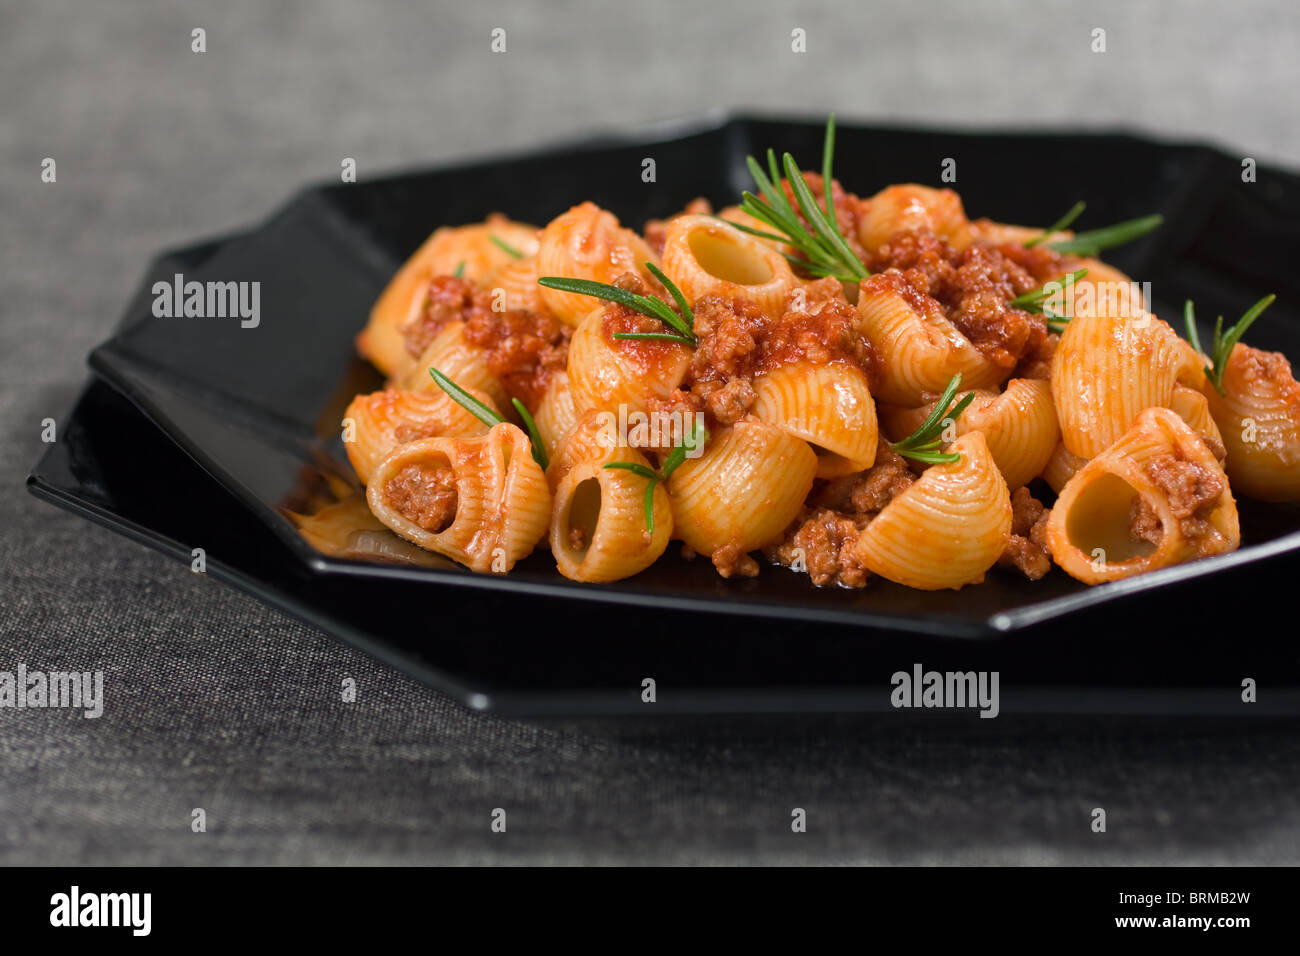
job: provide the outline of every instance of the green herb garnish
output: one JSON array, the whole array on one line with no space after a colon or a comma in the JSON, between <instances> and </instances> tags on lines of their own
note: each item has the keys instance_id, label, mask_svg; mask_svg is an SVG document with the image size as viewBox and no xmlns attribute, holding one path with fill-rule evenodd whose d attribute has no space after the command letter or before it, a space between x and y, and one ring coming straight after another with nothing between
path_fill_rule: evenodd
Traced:
<instances>
[{"instance_id":1,"label":"green herb garnish","mask_svg":"<svg viewBox=\"0 0 1300 956\"><path fill-rule=\"evenodd\" d=\"M1153 231L1163 223L1163 217L1159 213L1115 224L1110 226L1078 233L1072 238L1049 243L1047 247L1059 253L1083 256L1096 256L1103 250L1128 243Z\"/></svg>"},{"instance_id":2,"label":"green herb garnish","mask_svg":"<svg viewBox=\"0 0 1300 956\"><path fill-rule=\"evenodd\" d=\"M688 443L684 442L675 446L666 458L660 471L656 471L644 465L633 462L614 462L603 465L605 469L627 470L649 481L644 500L645 518L647 533L654 534L654 510L653 506L654 492L659 483L666 482L680 465L686 460ZM709 439L707 430L697 424L692 426L690 449L698 448Z\"/></svg>"},{"instance_id":3,"label":"green herb garnish","mask_svg":"<svg viewBox=\"0 0 1300 956\"><path fill-rule=\"evenodd\" d=\"M516 249L497 236L489 233L489 240L513 258L518 259L524 258L524 253Z\"/></svg>"},{"instance_id":4,"label":"green herb garnish","mask_svg":"<svg viewBox=\"0 0 1300 956\"><path fill-rule=\"evenodd\" d=\"M455 401L486 425L490 427L505 423L504 419L491 408L479 401L434 367L428 369L435 382ZM529 436L532 456L539 466L545 471L550 463L544 445L534 420L521 401L517 398L512 398L512 403L524 423Z\"/></svg>"},{"instance_id":5,"label":"green herb garnish","mask_svg":"<svg viewBox=\"0 0 1300 956\"><path fill-rule=\"evenodd\" d=\"M641 314L660 321L673 330L672 333L614 333L615 339L636 339L669 340L694 348L698 342L693 332L694 314L681 292L672 281L651 263L647 261L645 268L665 286L682 312L680 316L660 299L627 291L614 285L582 279L550 276L538 278L539 285L562 291L590 296L614 302Z\"/></svg>"},{"instance_id":6,"label":"green herb garnish","mask_svg":"<svg viewBox=\"0 0 1300 956\"><path fill-rule=\"evenodd\" d=\"M898 442L890 443L892 449L899 455L932 464L949 463L959 461L961 456L957 453L944 453L939 450L943 443L941 437L946 419L956 420L975 398L975 392L969 393L954 405L953 400L960 385L961 377L959 372L952 378L928 417L910 436Z\"/></svg>"},{"instance_id":7,"label":"green herb garnish","mask_svg":"<svg viewBox=\"0 0 1300 956\"><path fill-rule=\"evenodd\" d=\"M1217 391L1223 395L1222 381L1227 362L1234 348L1254 322L1276 299L1276 294L1269 294L1252 305L1242 317L1225 332L1222 315L1217 316L1210 355L1212 363L1203 369ZM1185 302L1184 317L1190 342L1197 351L1203 354L1195 323L1192 301Z\"/></svg>"},{"instance_id":8,"label":"green herb garnish","mask_svg":"<svg viewBox=\"0 0 1300 956\"><path fill-rule=\"evenodd\" d=\"M1023 243L1025 248L1031 248L1043 242L1053 234L1069 227L1086 208L1086 203L1078 200L1064 216L1047 228L1038 236Z\"/></svg>"},{"instance_id":9,"label":"green herb garnish","mask_svg":"<svg viewBox=\"0 0 1300 956\"><path fill-rule=\"evenodd\" d=\"M466 263L463 259L458 264L453 274L454 277L459 278L463 277Z\"/></svg>"},{"instance_id":10,"label":"green herb garnish","mask_svg":"<svg viewBox=\"0 0 1300 956\"><path fill-rule=\"evenodd\" d=\"M1074 272L1048 282L1039 288L1023 294L1008 301L1007 305L1034 314L1042 314L1049 329L1054 332L1061 333L1071 317L1056 312L1047 305L1049 299L1062 294L1067 286L1074 283L1087 274L1087 268L1081 268Z\"/></svg>"},{"instance_id":11,"label":"green herb garnish","mask_svg":"<svg viewBox=\"0 0 1300 956\"><path fill-rule=\"evenodd\" d=\"M832 276L844 282L856 282L871 275L847 244L837 222L832 197L832 173L835 125L833 114L827 119L822 168L825 213L820 209L791 153L783 153L782 166L803 218L798 214L781 187L781 168L772 149L767 150L767 170L752 156L747 157L747 166L761 194L761 198L747 191L742 194L740 209L774 229L779 235L733 223L736 228L754 235L787 243L800 252L799 256L786 255L787 260L815 275Z\"/></svg>"}]
</instances>

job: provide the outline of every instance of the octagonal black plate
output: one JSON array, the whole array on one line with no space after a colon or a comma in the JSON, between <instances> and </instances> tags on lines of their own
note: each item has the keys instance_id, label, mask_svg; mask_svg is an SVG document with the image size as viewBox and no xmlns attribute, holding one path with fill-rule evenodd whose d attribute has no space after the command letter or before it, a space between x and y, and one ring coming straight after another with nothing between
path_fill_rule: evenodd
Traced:
<instances>
[{"instance_id":1,"label":"octagonal black plate","mask_svg":"<svg viewBox=\"0 0 1300 956\"><path fill-rule=\"evenodd\" d=\"M1088 590L1057 570L1035 584L995 569L984 584L957 592L924 593L874 579L863 592L813 588L805 576L771 567L752 580L722 581L705 562L687 563L671 553L631 580L605 585L576 584L562 578L542 551L503 577L476 575L436 559L410 565L323 555L305 542L284 512L311 510L351 475L338 437L343 408L355 393L379 386L378 374L353 356L353 339L384 282L434 225L478 220L494 210L542 223L582 199L592 199L632 224L670 213L698 194L724 205L747 185L743 157L771 145L814 164L820 151L821 124L737 119L657 132L643 139L583 144L521 157L304 191L258 229L216 244L184 271L185 280L259 281L262 317L257 328L242 328L238 319L154 318L152 282L172 279L172 265L156 264L131 304L120 332L91 355L91 364L266 525L314 575L410 580L459 589L460 601L552 599L556 601L820 622L952 636L987 637L1089 608L1137 598L1126 614L1155 610L1163 588L1199 578L1212 590L1220 572L1249 567L1300 547L1300 509L1242 502L1244 548L1230 555ZM1164 228L1113 257L1118 266L1153 284L1156 311L1169 316L1185 296L1197 299L1201 315L1236 314L1263 291L1277 292L1280 302L1250 334L1253 344L1300 356L1300 283L1291 259L1300 245L1300 177L1262 168L1255 183L1242 183L1239 160L1202 146L1160 144L1125 135L975 134L841 127L836 172L849 188L867 194L892 181L936 182L944 159L956 159L957 181L969 214L1016 222L1047 222L1081 196L1089 202L1086 226L1158 211L1166 216ZM645 156L656 159L657 182L640 179Z\"/></svg>"}]
</instances>

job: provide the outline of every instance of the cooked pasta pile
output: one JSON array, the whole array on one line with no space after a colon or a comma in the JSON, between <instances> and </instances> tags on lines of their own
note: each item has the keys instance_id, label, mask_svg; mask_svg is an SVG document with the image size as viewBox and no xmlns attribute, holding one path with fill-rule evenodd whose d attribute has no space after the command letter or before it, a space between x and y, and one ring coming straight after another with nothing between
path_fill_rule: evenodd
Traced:
<instances>
[{"instance_id":1,"label":"cooked pasta pile","mask_svg":"<svg viewBox=\"0 0 1300 956\"><path fill-rule=\"evenodd\" d=\"M1235 549L1241 543L1234 492L1273 501L1300 499L1300 388L1285 357L1228 341L1207 356L1152 313L1126 275L1073 249L1070 233L968 219L956 192L899 184L862 199L814 174L772 181L811 235L823 213L845 248L832 254L867 277L847 282L748 205L713 211L703 199L638 234L589 201L576 205L540 229L496 215L481 224L437 229L391 280L358 338L358 350L389 377L386 390L356 397L346 413L347 451L376 518L401 537L480 572L503 573L538 547L548 547L562 575L578 581L604 582L635 576L677 541L728 577L758 574L758 556L809 576L813 584L864 588L873 575L920 589L956 588L981 581L994 566L1038 580L1055 564L1079 581L1096 584ZM816 216L797 200L804 184L816 203Z\"/></svg>"}]
</instances>

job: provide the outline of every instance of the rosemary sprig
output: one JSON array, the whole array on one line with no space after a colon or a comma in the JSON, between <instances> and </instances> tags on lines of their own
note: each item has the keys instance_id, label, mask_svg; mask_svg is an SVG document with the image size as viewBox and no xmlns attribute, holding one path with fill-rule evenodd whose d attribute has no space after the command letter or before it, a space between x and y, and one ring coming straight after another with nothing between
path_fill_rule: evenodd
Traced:
<instances>
[{"instance_id":1,"label":"rosemary sprig","mask_svg":"<svg viewBox=\"0 0 1300 956\"><path fill-rule=\"evenodd\" d=\"M1223 395L1222 381L1227 362L1233 350L1249 328L1276 299L1276 294L1269 294L1253 304L1234 325L1224 331L1222 314L1216 320L1210 355L1212 363L1203 369L1217 391ZM1184 315L1189 341L1198 352L1204 354L1195 325L1192 301L1185 302Z\"/></svg>"},{"instance_id":2,"label":"rosemary sprig","mask_svg":"<svg viewBox=\"0 0 1300 956\"><path fill-rule=\"evenodd\" d=\"M680 316L660 299L627 291L614 285L581 279L553 276L542 277L537 280L540 285L562 291L591 296L613 302L662 322L671 329L673 333L615 333L615 339L639 339L670 340L694 348L698 343L693 331L694 314L681 292L672 281L651 263L647 262L645 266L667 289L682 312Z\"/></svg>"},{"instance_id":3,"label":"rosemary sprig","mask_svg":"<svg viewBox=\"0 0 1300 956\"><path fill-rule=\"evenodd\" d=\"M489 234L489 240L513 258L518 259L524 258L524 254L494 234Z\"/></svg>"},{"instance_id":4,"label":"rosemary sprig","mask_svg":"<svg viewBox=\"0 0 1300 956\"><path fill-rule=\"evenodd\" d=\"M1204 354L1199 337L1199 333L1195 323L1194 308L1192 300L1185 300L1184 313L1184 321L1188 339L1195 350L1199 353Z\"/></svg>"},{"instance_id":5,"label":"rosemary sprig","mask_svg":"<svg viewBox=\"0 0 1300 956\"><path fill-rule=\"evenodd\" d=\"M976 393L970 392L954 405L953 399L961 383L961 373L952 378L928 417L910 436L898 442L890 443L893 450L899 455L931 464L949 463L959 461L961 456L957 453L945 453L939 450L943 443L941 437L945 420L950 418L955 421L973 401Z\"/></svg>"},{"instance_id":6,"label":"rosemary sprig","mask_svg":"<svg viewBox=\"0 0 1300 956\"><path fill-rule=\"evenodd\" d=\"M1082 201L1077 201L1066 214L1046 229L1038 236L1024 242L1024 248L1031 248L1044 242L1053 234L1069 227L1082 213L1086 208L1086 203Z\"/></svg>"},{"instance_id":7,"label":"rosemary sprig","mask_svg":"<svg viewBox=\"0 0 1300 956\"><path fill-rule=\"evenodd\" d=\"M785 257L792 263L816 275L832 276L845 282L857 282L870 274L849 247L839 228L833 205L831 180L835 130L834 115L828 117L824 142L822 168L825 212L820 209L791 153L784 153L779 168L775 152L771 148L767 152L767 171L750 155L745 162L762 196L746 191L742 193L741 210L772 228L778 235L731 223L743 231L769 239L778 239L794 247L802 255ZM798 206L798 213L781 187L782 167Z\"/></svg>"},{"instance_id":8,"label":"rosemary sprig","mask_svg":"<svg viewBox=\"0 0 1300 956\"><path fill-rule=\"evenodd\" d=\"M1047 247L1059 253L1085 256L1096 256L1103 250L1128 243L1153 231L1163 223L1163 215L1153 214L1104 227L1078 233L1072 238L1049 243Z\"/></svg>"},{"instance_id":9,"label":"rosemary sprig","mask_svg":"<svg viewBox=\"0 0 1300 956\"><path fill-rule=\"evenodd\" d=\"M1039 288L1023 294L1008 301L1007 305L1030 313L1043 315L1049 330L1059 333L1064 331L1065 325L1070 321L1070 316L1055 312L1047 303L1049 299L1062 294L1067 286L1072 284L1087 274L1087 268L1080 268L1074 272L1048 282Z\"/></svg>"},{"instance_id":10,"label":"rosemary sprig","mask_svg":"<svg viewBox=\"0 0 1300 956\"><path fill-rule=\"evenodd\" d=\"M657 471L639 463L631 462L612 462L602 466L606 469L627 470L647 480L648 484L644 501L645 520L647 533L654 534L654 516L653 501L655 489L659 483L667 481L678 467L685 461L688 451L698 447L709 439L707 429L697 425L692 426L690 443L685 441L674 447L665 460L661 469Z\"/></svg>"},{"instance_id":11,"label":"rosemary sprig","mask_svg":"<svg viewBox=\"0 0 1300 956\"><path fill-rule=\"evenodd\" d=\"M490 427L505 423L504 419L492 409L476 399L449 378L435 368L430 368L429 371L435 382L455 401L486 425ZM548 467L549 461L544 445L534 420L521 401L517 398L512 398L512 404L522 419L529 436L532 456L538 465L545 471Z\"/></svg>"}]
</instances>

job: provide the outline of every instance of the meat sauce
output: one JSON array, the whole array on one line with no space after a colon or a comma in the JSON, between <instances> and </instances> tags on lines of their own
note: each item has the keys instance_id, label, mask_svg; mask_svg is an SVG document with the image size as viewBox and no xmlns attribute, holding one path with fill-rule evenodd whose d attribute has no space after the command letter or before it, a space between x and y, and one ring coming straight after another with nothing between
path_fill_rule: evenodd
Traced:
<instances>
[{"instance_id":1,"label":"meat sauce","mask_svg":"<svg viewBox=\"0 0 1300 956\"><path fill-rule=\"evenodd\" d=\"M1199 546L1217 539L1219 534L1209 519L1220 503L1226 487L1224 479L1202 464L1170 452L1152 457L1143 465L1147 476L1166 494L1174 519L1178 522L1180 534L1192 544L1208 554L1210 549ZM1135 540L1144 540L1159 547L1165 532L1159 513L1140 495L1130 508L1130 536Z\"/></svg>"},{"instance_id":2,"label":"meat sauce","mask_svg":"<svg viewBox=\"0 0 1300 956\"><path fill-rule=\"evenodd\" d=\"M534 410L544 393L553 374L566 367L571 330L552 316L527 310L494 311L495 293L467 279L451 276L439 276L429 280L422 307L403 328L407 352L418 358L448 322L459 321L465 322L465 338L471 344L485 351L487 367L503 384L508 394Z\"/></svg>"},{"instance_id":3,"label":"meat sauce","mask_svg":"<svg viewBox=\"0 0 1300 956\"><path fill-rule=\"evenodd\" d=\"M413 462L400 469L383 487L387 501L401 515L427 532L438 533L450 526L454 520L458 504L458 496L453 468L447 463Z\"/></svg>"},{"instance_id":4,"label":"meat sauce","mask_svg":"<svg viewBox=\"0 0 1300 956\"><path fill-rule=\"evenodd\" d=\"M946 317L988 361L1010 374L1022 363L1041 375L1055 341L1042 316L1008 305L1009 301L1067 273L1070 260L1048 249L1026 249L1013 243L997 245L973 244L958 251L934 234L905 232L896 234L866 260L870 271L892 277L892 288L922 315Z\"/></svg>"}]
</instances>

